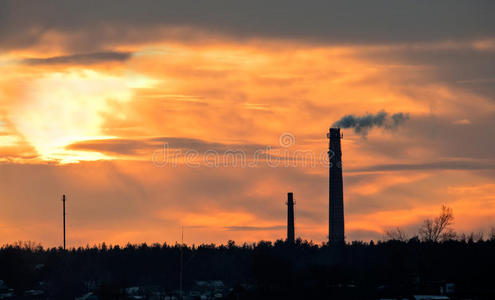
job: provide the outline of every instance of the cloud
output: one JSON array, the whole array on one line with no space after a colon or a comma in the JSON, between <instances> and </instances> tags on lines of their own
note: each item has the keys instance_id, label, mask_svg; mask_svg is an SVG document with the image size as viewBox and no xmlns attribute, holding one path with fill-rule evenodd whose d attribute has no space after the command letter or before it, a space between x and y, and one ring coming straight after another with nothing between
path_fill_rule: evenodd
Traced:
<instances>
[{"instance_id":1,"label":"cloud","mask_svg":"<svg viewBox=\"0 0 495 300\"><path fill-rule=\"evenodd\" d=\"M152 40L158 38L156 28L189 28L229 36L234 39L261 38L299 39L329 43L365 44L374 43L398 43L479 38L494 35L495 21L495 4L488 0L475 2L442 0L426 3L410 0L401 1L383 0L370 2L364 0L349 2L317 0L308 3L295 0L289 0L234 2L223 0L200 2L190 0L182 1L98 1L91 5L70 1L52 1L48 4L35 1L12 1L2 1L0 12L1 44L6 48L25 47L42 42L45 37L55 33L62 33L78 41L66 46L70 47L89 48L104 48L103 45L113 44L117 40L126 41ZM184 40L195 40L195 35L186 31L181 34Z\"/></svg>"},{"instance_id":2,"label":"cloud","mask_svg":"<svg viewBox=\"0 0 495 300\"><path fill-rule=\"evenodd\" d=\"M35 159L38 157L38 154L33 146L29 144L27 140L18 132L13 124L8 119L2 120L2 116L0 114L0 163L5 161L14 162L18 162Z\"/></svg>"},{"instance_id":3,"label":"cloud","mask_svg":"<svg viewBox=\"0 0 495 300\"><path fill-rule=\"evenodd\" d=\"M285 224L285 201L287 184L293 186L297 199L308 199L297 206L309 210L314 195L327 196L324 190L326 180L316 180L314 175L306 175L299 169L272 168L235 170L227 168L156 168L150 162L108 161L61 165L30 165L0 164L0 196L2 225L8 226L0 240L0 244L19 239L40 240L46 245L57 245L59 238L57 229L61 194L67 194L68 223L70 244L83 245L100 241L112 242L173 241L182 223L188 229L184 238L189 242L217 242L232 239L239 241L254 241L264 238L273 239L286 236L280 224ZM44 228L45 234L39 235L39 228ZM326 228L324 218L321 225ZM313 206L312 211L320 211ZM240 231L246 232L242 234L234 233ZM296 188L296 182L302 186ZM321 189L314 185L322 185Z\"/></svg>"},{"instance_id":4,"label":"cloud","mask_svg":"<svg viewBox=\"0 0 495 300\"><path fill-rule=\"evenodd\" d=\"M291 132L296 138L296 147L325 153L328 141L324 137L325 128L349 110L377 112L381 108L410 112L414 117L401 130L401 136L372 131L373 139L364 141L349 133L343 141L346 226L349 238L376 238L382 225L401 225L431 209L427 206L450 201L459 195L444 193L452 187L493 181L495 148L493 104L493 58L493 3L440 1L426 5L416 1L385 1L342 3L316 1L309 3L286 1L236 3L218 0L195 2L123 2L99 2L92 7L75 2L0 2L0 44L8 59L32 58L23 65L7 65L2 77L0 100L10 119L17 110L16 126L29 125L25 146L1 147L0 153L13 156L37 154L35 146L62 141L52 149L69 158L78 150L91 159L105 156L90 152L100 152L117 159L110 161L60 165L0 164L0 217L10 231L0 232L3 240L38 239L53 246L59 244L59 195L64 191L70 196L70 238L79 245L105 240L111 242L173 241L179 237L183 216L191 215L191 225L185 224L187 242L272 239L284 237L286 192L293 191L297 200L296 223L303 238L325 240L328 228L328 177L326 168L217 168L153 167L149 155L167 144L170 149L215 150L239 149L248 153L276 143L281 132ZM465 194L468 209L458 210L475 224L490 202L490 192L485 192L479 208L469 210L474 198ZM394 126L406 119L406 114L390 115L371 114L372 126ZM94 82L75 76L68 82L71 72L60 72L59 64L76 64L75 69L89 69L95 72ZM143 51L129 59L122 84L100 78L123 76L121 65L99 63L128 60L129 51ZM134 88L142 81L141 75L153 81L148 87ZM38 80L55 73L65 80ZM464 118L472 123L467 127L452 124ZM253 216L247 222L231 212ZM12 128L8 135L21 137ZM372 215L388 211L386 217ZM145 50L158 47L167 51ZM423 211L410 213L412 207ZM126 90L125 98L117 92ZM30 65L47 65L39 69ZM493 210L485 213L493 218ZM110 136L116 139L96 139Z\"/></svg>"},{"instance_id":5,"label":"cloud","mask_svg":"<svg viewBox=\"0 0 495 300\"><path fill-rule=\"evenodd\" d=\"M28 58L21 60L21 64L22 63L29 65L46 65L69 64L89 64L105 62L116 61L125 61L131 57L131 52L98 52L96 53L74 54L72 55L51 57L45 58Z\"/></svg>"},{"instance_id":6,"label":"cloud","mask_svg":"<svg viewBox=\"0 0 495 300\"><path fill-rule=\"evenodd\" d=\"M487 48L480 47L476 41L458 41L443 42L421 45L412 45L373 47L369 47L358 52L357 55L368 61L372 61L396 73L390 80L403 80L405 75L410 84L426 86L430 85L447 84L454 88L470 91L487 97L494 100L495 90L493 83L495 76L495 43L492 36L486 40L489 45Z\"/></svg>"},{"instance_id":7,"label":"cloud","mask_svg":"<svg viewBox=\"0 0 495 300\"><path fill-rule=\"evenodd\" d=\"M287 228L283 225L279 225L281 226L231 226L225 227L225 230L230 231L260 231L281 230Z\"/></svg>"},{"instance_id":8,"label":"cloud","mask_svg":"<svg viewBox=\"0 0 495 300\"><path fill-rule=\"evenodd\" d=\"M150 151L150 149L154 147L158 147L160 145L153 144L151 140L142 140L120 139L107 139L103 140L94 140L82 141L71 144L65 147L66 149L70 150L74 150L91 151L104 153L109 154L126 155L130 155L137 154L143 151Z\"/></svg>"},{"instance_id":9,"label":"cloud","mask_svg":"<svg viewBox=\"0 0 495 300\"><path fill-rule=\"evenodd\" d=\"M297 235L309 240L324 241L328 228L328 179L326 170L315 170L309 172L296 168L231 169L227 168L156 168L150 162L108 161L60 165L36 165L0 164L0 197L2 226L8 227L0 230L2 234L1 243L20 239L41 241L46 246L59 245L59 227L60 197L62 193L67 194L69 245L82 245L105 241L109 243L144 242L171 242L180 239L180 224L184 225L187 243L216 242L225 242L230 239L239 242L281 238L285 237L286 208L285 203L287 191L293 191L297 202L295 210ZM491 190L482 190L478 193L444 193L451 188L492 183L492 177L484 179L469 170L458 172L445 172L443 177L432 174L428 177L404 174L404 181L393 182L386 174L353 174L344 170L346 226L349 239L377 239L378 228L414 222L433 206L459 199L468 206L475 199L480 206L489 199ZM477 206L469 209L455 209L457 217L468 220L460 229L468 230L473 226L478 226L476 213L483 210ZM367 182L375 188L371 193L363 194ZM377 214L386 212L395 219L381 217ZM351 179L357 176L364 177L360 182ZM419 211L410 213L411 207Z\"/></svg>"},{"instance_id":10,"label":"cloud","mask_svg":"<svg viewBox=\"0 0 495 300\"><path fill-rule=\"evenodd\" d=\"M468 119L462 119L455 121L451 124L463 125L467 125L471 124L471 121Z\"/></svg>"},{"instance_id":11,"label":"cloud","mask_svg":"<svg viewBox=\"0 0 495 300\"><path fill-rule=\"evenodd\" d=\"M382 135L378 132L370 139L359 142L359 152L367 157L362 163L353 165L357 169L378 164L378 160L382 163L412 164L415 166L395 166L399 168L436 168L445 167L449 169L461 168L480 169L490 169L495 149L495 140L491 138L492 132L489 128L495 126L494 114L489 107L483 108L469 107L476 101L461 102L456 108L460 110L451 116L430 114L426 115L415 115L401 131L401 135ZM469 126L462 126L452 123L468 115L471 122ZM348 157L344 147L344 158ZM356 160L352 156L352 161Z\"/></svg>"},{"instance_id":12,"label":"cloud","mask_svg":"<svg viewBox=\"0 0 495 300\"><path fill-rule=\"evenodd\" d=\"M172 149L194 150L200 152L214 151L218 152L233 151L243 151L251 154L258 150L265 150L267 146L256 144L228 144L209 142L199 139L180 137L156 137L144 139L107 139L82 141L71 144L65 148L69 150L75 150L92 151L110 154L125 155L133 155L145 152L149 154L154 151L161 150L165 147Z\"/></svg>"},{"instance_id":13,"label":"cloud","mask_svg":"<svg viewBox=\"0 0 495 300\"><path fill-rule=\"evenodd\" d=\"M495 161L478 161L460 160L455 161L446 161L426 162L402 164L388 164L374 165L363 168L359 168L346 170L348 172L370 172L393 171L401 171L424 170L495 170Z\"/></svg>"}]
</instances>

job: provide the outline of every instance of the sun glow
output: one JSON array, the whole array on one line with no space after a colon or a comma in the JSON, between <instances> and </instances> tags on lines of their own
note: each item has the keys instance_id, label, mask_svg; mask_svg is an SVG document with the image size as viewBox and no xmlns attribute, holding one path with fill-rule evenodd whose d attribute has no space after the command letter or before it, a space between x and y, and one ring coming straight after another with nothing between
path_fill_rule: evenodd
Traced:
<instances>
[{"instance_id":1,"label":"sun glow","mask_svg":"<svg viewBox=\"0 0 495 300\"><path fill-rule=\"evenodd\" d=\"M64 72L56 72L45 74L40 78L29 83L26 91L19 103L11 113L11 118L18 131L33 145L42 160L55 160L61 163L76 162L82 160L93 160L109 158L99 153L68 150L64 149L67 145L79 141L91 139L112 138L102 133L102 125L104 121L104 113L122 116L114 109L131 100L133 88L137 83L140 87L151 85L150 81L143 76L126 76L118 77L87 69L77 70L72 69Z\"/></svg>"}]
</instances>

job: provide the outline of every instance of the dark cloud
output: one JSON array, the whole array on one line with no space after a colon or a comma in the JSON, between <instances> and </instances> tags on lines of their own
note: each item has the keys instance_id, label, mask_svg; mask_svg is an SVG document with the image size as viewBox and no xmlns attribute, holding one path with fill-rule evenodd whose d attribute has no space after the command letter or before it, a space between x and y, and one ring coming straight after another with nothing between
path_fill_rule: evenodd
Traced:
<instances>
[{"instance_id":1,"label":"dark cloud","mask_svg":"<svg viewBox=\"0 0 495 300\"><path fill-rule=\"evenodd\" d=\"M495 150L495 141L491 130L495 125L494 114L489 111L483 112L475 105L471 106L470 100L456 103L457 109L462 110L462 114L454 116L429 114L425 115L416 115L408 121L407 125L399 129L399 133L386 137L376 135L366 140L359 140L360 151L388 159L393 159L401 162L413 160L419 162L409 168L439 168L443 166L448 169L463 168L480 170L484 168L492 169L491 164ZM457 121L463 119L469 120L469 124L459 124ZM423 159L418 159L417 153L423 153ZM410 167L401 165L396 168L408 168ZM344 161L345 159L345 148L344 150Z\"/></svg>"},{"instance_id":2,"label":"dark cloud","mask_svg":"<svg viewBox=\"0 0 495 300\"><path fill-rule=\"evenodd\" d=\"M266 227L258 226L231 226L225 227L225 230L232 231L264 231L279 230L287 228L283 225L279 225L281 226L264 226Z\"/></svg>"},{"instance_id":3,"label":"dark cloud","mask_svg":"<svg viewBox=\"0 0 495 300\"><path fill-rule=\"evenodd\" d=\"M210 142L204 141L199 139L179 137L160 137L151 139L154 143L167 144L172 148L185 149L192 149L196 150L200 152L204 152L210 150L220 151L237 150L242 150L250 153L258 150L262 150L266 149L266 145L256 144L229 144Z\"/></svg>"},{"instance_id":4,"label":"dark cloud","mask_svg":"<svg viewBox=\"0 0 495 300\"><path fill-rule=\"evenodd\" d=\"M360 52L358 56L381 65L393 67L402 66L405 68L397 68L393 77L397 80L404 80L404 78L411 84L423 85L442 84L446 84L452 87L471 91L485 96L489 99L495 100L495 49L493 47L484 50L476 49L472 45L454 44L435 47L387 47L375 49L370 49Z\"/></svg>"},{"instance_id":5,"label":"dark cloud","mask_svg":"<svg viewBox=\"0 0 495 300\"><path fill-rule=\"evenodd\" d=\"M101 152L109 154L128 155L142 154L143 152L150 153L154 151L161 150L165 147L172 149L194 150L203 153L207 151L225 152L228 151L243 151L249 155L259 150L265 150L267 146L256 144L228 144L208 142L199 139L179 137L155 137L157 138L139 139L114 139L96 140L80 141L67 146L66 149L71 150L77 150Z\"/></svg>"},{"instance_id":6,"label":"dark cloud","mask_svg":"<svg viewBox=\"0 0 495 300\"><path fill-rule=\"evenodd\" d=\"M58 0L49 2L3 0L0 9L0 42L4 48L27 47L40 42L43 34L49 32L62 32L83 42L70 45L82 48L97 48L120 41L157 39L156 32L150 29L165 28L181 28L188 27L230 36L237 39L268 37L269 38L293 38L331 43L396 43L480 38L493 36L495 31L495 3L489 0L473 1L460 1L442 0L433 2L380 0L370 1L363 0L347 2L319 0L304 2L296 0L254 1L233 2L228 0L198 1L189 0L181 1L86 1L82 2ZM183 34L181 39L195 39L194 34Z\"/></svg>"},{"instance_id":7,"label":"dark cloud","mask_svg":"<svg viewBox=\"0 0 495 300\"><path fill-rule=\"evenodd\" d=\"M103 62L116 61L125 61L131 57L131 53L127 52L99 52L95 53L77 54L65 56L60 56L44 58L30 58L24 59L20 62L29 65L44 65L67 64L90 64Z\"/></svg>"},{"instance_id":8,"label":"dark cloud","mask_svg":"<svg viewBox=\"0 0 495 300\"><path fill-rule=\"evenodd\" d=\"M478 161L458 160L456 161L447 161L427 162L404 164L385 164L369 166L369 167L346 170L348 172L364 172L397 171L420 170L495 170L495 161Z\"/></svg>"},{"instance_id":9,"label":"dark cloud","mask_svg":"<svg viewBox=\"0 0 495 300\"><path fill-rule=\"evenodd\" d=\"M446 117L433 115L420 117L411 121L404 129L404 135L408 136L411 142L420 145L426 149L431 149L435 151L438 156L458 158L464 158L476 160L493 160L495 151L495 142L492 129L495 125L495 114L489 109L485 109L470 105L470 101L456 102L456 108L464 111L463 115L459 115L459 119L469 119L471 123L466 125L454 123L458 120Z\"/></svg>"},{"instance_id":10,"label":"dark cloud","mask_svg":"<svg viewBox=\"0 0 495 300\"><path fill-rule=\"evenodd\" d=\"M149 151L152 147L156 147L159 145L154 144L148 140L115 139L110 139L106 140L96 140L82 141L71 144L65 147L69 150L74 150L91 151L104 153L108 154L127 155L133 155L145 150Z\"/></svg>"}]
</instances>

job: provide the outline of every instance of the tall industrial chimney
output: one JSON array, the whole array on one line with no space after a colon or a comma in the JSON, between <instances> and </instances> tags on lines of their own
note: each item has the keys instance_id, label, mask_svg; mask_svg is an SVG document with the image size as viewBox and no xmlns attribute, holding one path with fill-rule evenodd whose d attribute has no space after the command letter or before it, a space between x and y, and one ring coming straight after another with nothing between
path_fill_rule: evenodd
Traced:
<instances>
[{"instance_id":1,"label":"tall industrial chimney","mask_svg":"<svg viewBox=\"0 0 495 300\"><path fill-rule=\"evenodd\" d=\"M330 160L329 169L329 240L332 245L345 245L344 228L343 190L342 166L341 137L340 128L330 128L327 138L329 138L329 162Z\"/></svg>"},{"instance_id":2,"label":"tall industrial chimney","mask_svg":"<svg viewBox=\"0 0 495 300\"><path fill-rule=\"evenodd\" d=\"M287 243L292 244L293 244L295 240L294 219L294 208L293 193L289 191L288 196L287 205L288 209L287 216Z\"/></svg>"},{"instance_id":3,"label":"tall industrial chimney","mask_svg":"<svg viewBox=\"0 0 495 300\"><path fill-rule=\"evenodd\" d=\"M63 204L63 248L65 251L66 247L66 224L65 215L66 217L65 208L65 204L66 198L65 193L62 198Z\"/></svg>"}]
</instances>

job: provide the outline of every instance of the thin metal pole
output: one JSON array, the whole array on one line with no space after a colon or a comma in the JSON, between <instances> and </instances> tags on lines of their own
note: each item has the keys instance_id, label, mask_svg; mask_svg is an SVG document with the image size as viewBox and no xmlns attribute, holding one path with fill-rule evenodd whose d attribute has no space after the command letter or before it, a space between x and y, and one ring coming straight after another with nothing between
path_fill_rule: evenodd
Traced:
<instances>
[{"instance_id":1,"label":"thin metal pole","mask_svg":"<svg viewBox=\"0 0 495 300\"><path fill-rule=\"evenodd\" d=\"M65 251L66 247L66 220L65 205L66 197L67 196L63 195L63 228L63 248Z\"/></svg>"},{"instance_id":2,"label":"thin metal pole","mask_svg":"<svg viewBox=\"0 0 495 300\"><path fill-rule=\"evenodd\" d=\"M181 239L180 258L180 294L179 299L182 300L183 298L183 249L184 245L183 238L184 235L183 226L181 226Z\"/></svg>"}]
</instances>

